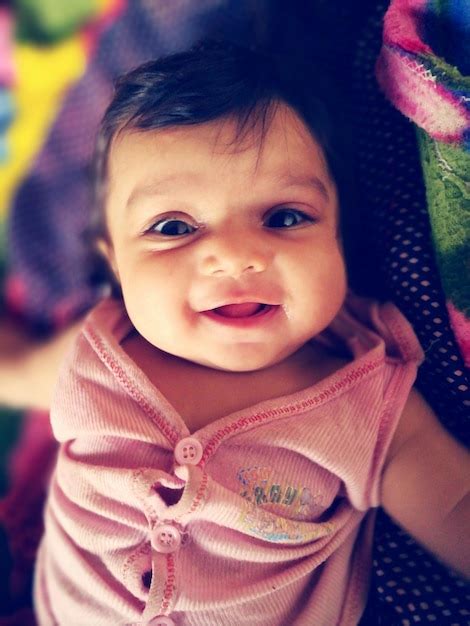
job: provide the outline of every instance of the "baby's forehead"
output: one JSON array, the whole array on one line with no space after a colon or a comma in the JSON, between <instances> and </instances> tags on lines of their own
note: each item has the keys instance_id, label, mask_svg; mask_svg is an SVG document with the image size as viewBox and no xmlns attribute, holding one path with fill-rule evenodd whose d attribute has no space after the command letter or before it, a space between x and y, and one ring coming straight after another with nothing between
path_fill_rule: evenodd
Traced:
<instances>
[{"instance_id":1,"label":"baby's forehead","mask_svg":"<svg viewBox=\"0 0 470 626\"><path fill-rule=\"evenodd\" d=\"M308 127L296 113L286 105L278 105L270 111L268 116L242 119L233 115L215 119L201 124L174 126L150 130L126 129L117 134L112 142L109 160L110 179L129 174L129 164L138 161L143 164L143 158L151 156L165 172L173 166L182 171L189 164L194 171L201 167L215 165L219 168L225 164L228 177L234 166L242 166L256 178L266 175L285 176L289 173L314 171L329 178L327 162L322 148Z\"/></svg>"}]
</instances>

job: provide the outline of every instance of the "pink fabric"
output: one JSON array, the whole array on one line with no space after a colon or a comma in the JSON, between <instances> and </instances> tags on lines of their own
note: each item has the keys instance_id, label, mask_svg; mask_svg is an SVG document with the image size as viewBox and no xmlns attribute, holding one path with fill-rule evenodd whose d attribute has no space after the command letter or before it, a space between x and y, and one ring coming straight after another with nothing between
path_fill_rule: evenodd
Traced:
<instances>
[{"instance_id":1,"label":"pink fabric","mask_svg":"<svg viewBox=\"0 0 470 626\"><path fill-rule=\"evenodd\" d=\"M464 81L456 69L451 66L443 67L443 62L423 39L423 25L428 16L429 8L427 0L392 0L384 18L383 43L376 65L376 77L381 88L389 100L404 114L436 140L451 143L459 144L468 133L470 121L470 114L465 96L468 89L463 87Z\"/></svg>"},{"instance_id":2,"label":"pink fabric","mask_svg":"<svg viewBox=\"0 0 470 626\"><path fill-rule=\"evenodd\" d=\"M453 305L451 301L447 301L446 305L449 313L450 323L455 334L458 339L464 361L466 367L470 368L470 321L466 316Z\"/></svg>"},{"instance_id":3,"label":"pink fabric","mask_svg":"<svg viewBox=\"0 0 470 626\"><path fill-rule=\"evenodd\" d=\"M423 14L427 11L428 0L392 0L384 18L384 32L383 39L385 44L395 45L398 40L406 50L415 53L428 53L432 52L431 48L425 43L417 29L419 22L416 18L417 15Z\"/></svg>"},{"instance_id":4,"label":"pink fabric","mask_svg":"<svg viewBox=\"0 0 470 626\"><path fill-rule=\"evenodd\" d=\"M463 132L469 127L469 115L464 101L459 102L458 98L433 80L432 73L418 59L401 55L398 48L384 45L382 49L376 65L376 73L378 82L385 94L395 106L416 124L427 132L434 139L448 143L459 143Z\"/></svg>"},{"instance_id":5,"label":"pink fabric","mask_svg":"<svg viewBox=\"0 0 470 626\"><path fill-rule=\"evenodd\" d=\"M35 600L40 626L145 624L158 615L168 615L177 626L213 626L242 623L256 626L356 624L365 607L371 556L372 508L380 505L380 478L387 449L423 355L413 331L395 307L352 298L331 326L318 340L354 355L349 364L319 383L300 392L261 403L218 420L190 435L184 421L119 346L131 326L119 302L104 300L90 316L62 371L51 416L54 433L61 445L45 517L46 532L40 548L35 581ZM191 436L199 442L203 456L197 464L177 464L174 450L180 440ZM167 524L182 540L174 552L164 553L151 545L151 538L161 524Z\"/></svg>"},{"instance_id":6,"label":"pink fabric","mask_svg":"<svg viewBox=\"0 0 470 626\"><path fill-rule=\"evenodd\" d=\"M16 72L13 51L13 16L10 10L7 8L0 6L0 86L5 86L9 87L14 84L16 77Z\"/></svg>"}]
</instances>

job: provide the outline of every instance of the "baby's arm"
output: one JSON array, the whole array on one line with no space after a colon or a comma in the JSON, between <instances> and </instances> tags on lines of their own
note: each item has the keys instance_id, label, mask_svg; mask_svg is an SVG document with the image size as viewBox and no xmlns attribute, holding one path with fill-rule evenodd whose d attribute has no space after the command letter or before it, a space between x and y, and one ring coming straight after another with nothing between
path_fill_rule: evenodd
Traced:
<instances>
[{"instance_id":1,"label":"baby's arm","mask_svg":"<svg viewBox=\"0 0 470 626\"><path fill-rule=\"evenodd\" d=\"M23 327L4 317L0 317L0 404L14 408L31 408L49 410L52 392L55 385L59 367L66 353L76 336L82 324L81 319L55 334L51 339L43 341L36 339L26 331Z\"/></svg>"},{"instance_id":2,"label":"baby's arm","mask_svg":"<svg viewBox=\"0 0 470 626\"><path fill-rule=\"evenodd\" d=\"M412 390L399 423L387 456L382 481L382 491L381 502L386 511L404 528L420 542L444 561L467 577L470 576L470 455L463 446L450 436L440 424L433 411L417 391Z\"/></svg>"}]
</instances>

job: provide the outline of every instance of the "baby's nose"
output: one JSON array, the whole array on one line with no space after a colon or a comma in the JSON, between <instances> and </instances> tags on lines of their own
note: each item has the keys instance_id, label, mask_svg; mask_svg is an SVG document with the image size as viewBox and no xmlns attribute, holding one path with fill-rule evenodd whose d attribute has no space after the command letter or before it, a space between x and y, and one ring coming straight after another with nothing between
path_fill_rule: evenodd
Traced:
<instances>
[{"instance_id":1,"label":"baby's nose","mask_svg":"<svg viewBox=\"0 0 470 626\"><path fill-rule=\"evenodd\" d=\"M213 238L205 250L202 258L201 269L204 274L216 276L230 276L235 278L247 273L254 273L266 271L272 256L269 249L255 238L239 236L240 237Z\"/></svg>"}]
</instances>

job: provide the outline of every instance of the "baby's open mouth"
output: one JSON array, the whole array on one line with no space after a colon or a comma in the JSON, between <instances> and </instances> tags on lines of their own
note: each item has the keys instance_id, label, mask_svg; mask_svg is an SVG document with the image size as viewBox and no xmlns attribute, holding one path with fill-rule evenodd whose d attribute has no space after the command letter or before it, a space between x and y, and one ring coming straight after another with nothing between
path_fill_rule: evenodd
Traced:
<instances>
[{"instance_id":1,"label":"baby's open mouth","mask_svg":"<svg viewBox=\"0 0 470 626\"><path fill-rule=\"evenodd\" d=\"M238 318L251 317L265 313L268 309L272 308L271 305L255 302L245 302L247 303L229 304L211 310L211 312L222 317L233 318Z\"/></svg>"}]
</instances>

